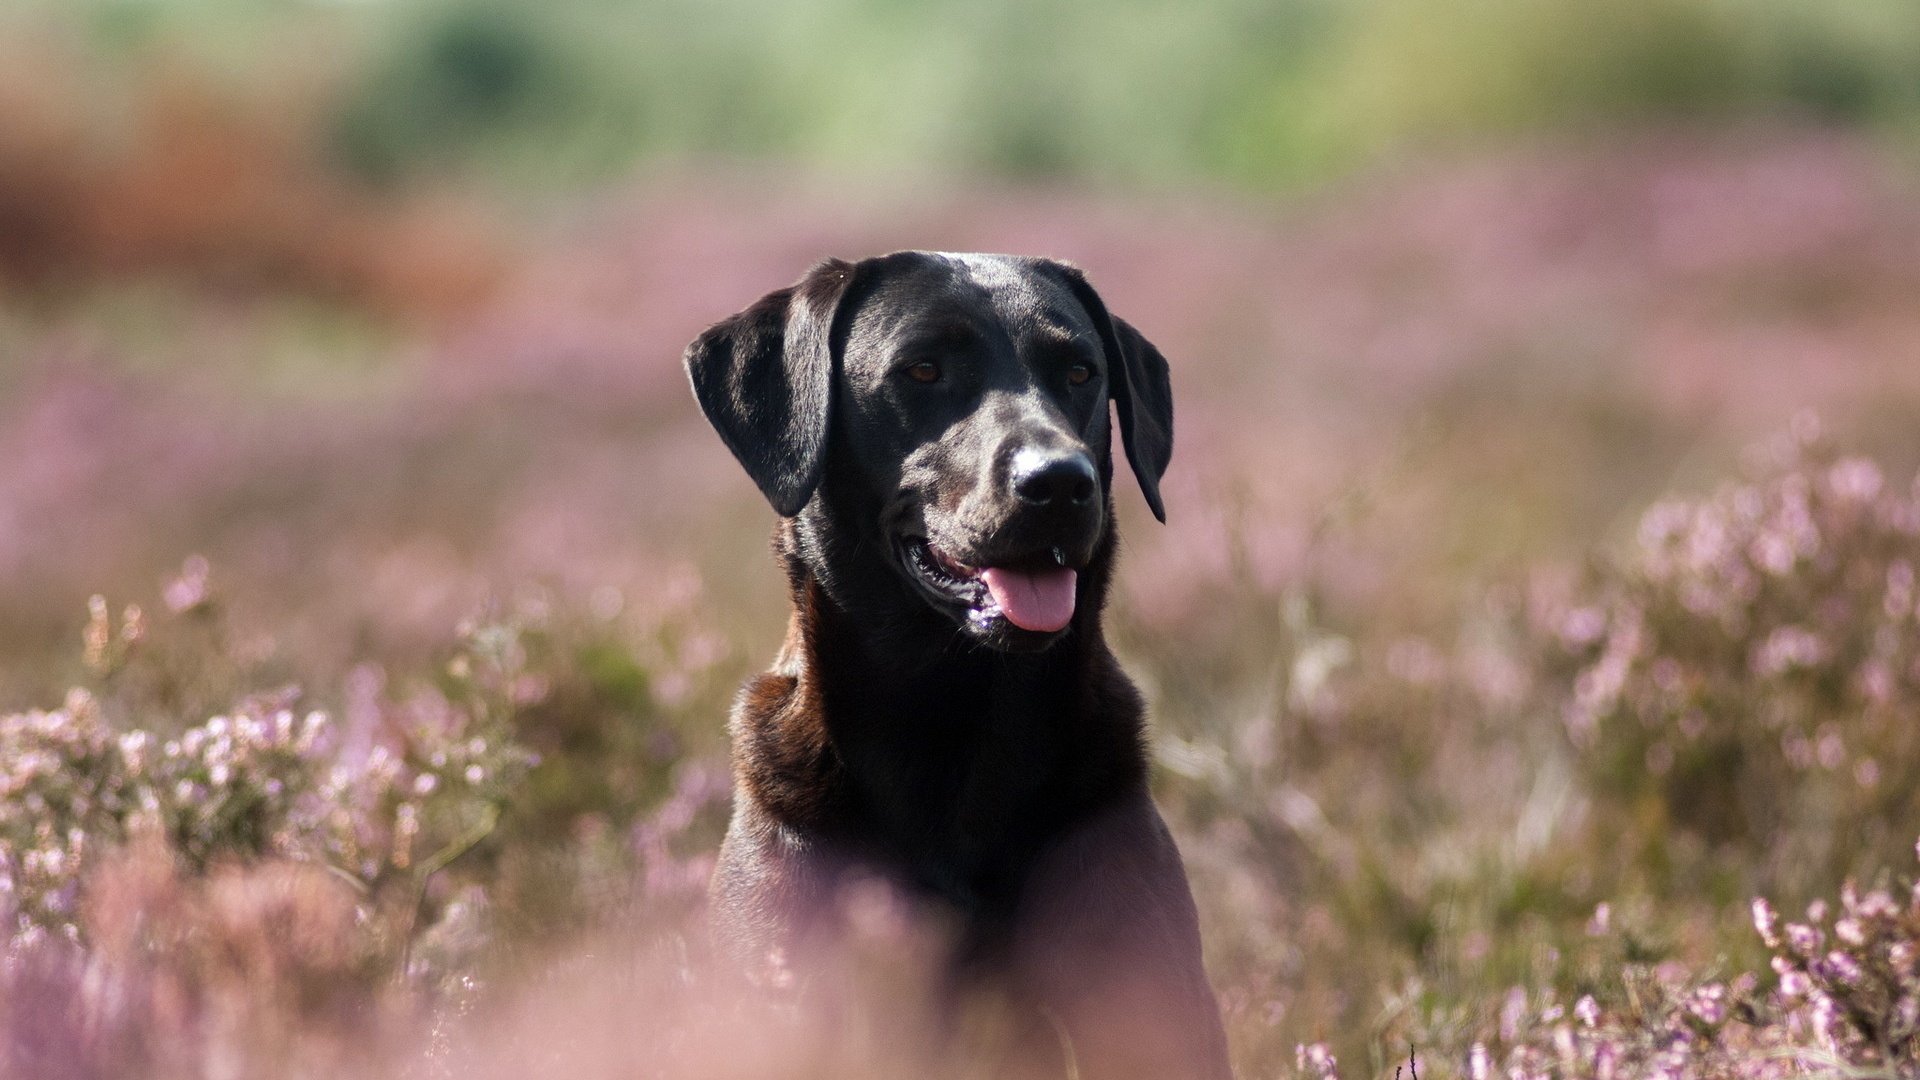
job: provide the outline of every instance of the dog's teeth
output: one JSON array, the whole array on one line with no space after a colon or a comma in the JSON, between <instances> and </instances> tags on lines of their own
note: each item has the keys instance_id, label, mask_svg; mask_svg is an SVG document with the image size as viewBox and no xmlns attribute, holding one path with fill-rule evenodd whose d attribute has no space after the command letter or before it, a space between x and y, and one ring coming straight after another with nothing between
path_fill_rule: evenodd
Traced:
<instances>
[{"instance_id":1,"label":"dog's teeth","mask_svg":"<svg viewBox=\"0 0 1920 1080\"><path fill-rule=\"evenodd\" d=\"M1056 547L1051 550L1052 557L1057 566L1066 566L1066 560L1063 549Z\"/></svg>"}]
</instances>

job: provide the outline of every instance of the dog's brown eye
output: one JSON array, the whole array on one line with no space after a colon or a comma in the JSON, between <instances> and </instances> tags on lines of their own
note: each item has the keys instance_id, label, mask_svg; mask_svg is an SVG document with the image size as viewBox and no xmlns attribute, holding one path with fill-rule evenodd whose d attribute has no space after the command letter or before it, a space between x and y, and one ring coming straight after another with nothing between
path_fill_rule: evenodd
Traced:
<instances>
[{"instance_id":1,"label":"dog's brown eye","mask_svg":"<svg viewBox=\"0 0 1920 1080\"><path fill-rule=\"evenodd\" d=\"M908 375L916 381L923 383L931 383L937 381L941 375L941 368L936 362L923 360L910 365L906 369Z\"/></svg>"},{"instance_id":2,"label":"dog's brown eye","mask_svg":"<svg viewBox=\"0 0 1920 1080\"><path fill-rule=\"evenodd\" d=\"M1071 384L1076 386L1085 384L1090 380L1093 374L1092 366L1085 364L1075 364L1068 369L1068 380Z\"/></svg>"}]
</instances>

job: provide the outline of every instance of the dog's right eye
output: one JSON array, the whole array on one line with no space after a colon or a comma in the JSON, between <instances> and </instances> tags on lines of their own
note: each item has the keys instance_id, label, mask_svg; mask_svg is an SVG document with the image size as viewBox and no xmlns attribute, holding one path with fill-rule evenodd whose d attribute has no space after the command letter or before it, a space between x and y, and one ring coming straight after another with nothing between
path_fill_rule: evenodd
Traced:
<instances>
[{"instance_id":1,"label":"dog's right eye","mask_svg":"<svg viewBox=\"0 0 1920 1080\"><path fill-rule=\"evenodd\" d=\"M938 381L941 376L941 368L937 362L929 360L922 360L909 365L904 369L909 376L917 382L930 383Z\"/></svg>"}]
</instances>

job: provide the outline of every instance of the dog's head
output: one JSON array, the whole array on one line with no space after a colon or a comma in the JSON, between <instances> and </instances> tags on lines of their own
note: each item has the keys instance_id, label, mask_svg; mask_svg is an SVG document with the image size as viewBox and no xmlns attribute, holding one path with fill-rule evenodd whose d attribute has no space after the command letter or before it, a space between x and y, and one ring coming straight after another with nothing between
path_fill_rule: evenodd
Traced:
<instances>
[{"instance_id":1,"label":"dog's head","mask_svg":"<svg viewBox=\"0 0 1920 1080\"><path fill-rule=\"evenodd\" d=\"M845 538L865 572L889 576L850 587L904 592L985 644L1004 649L1042 649L1067 632L1085 591L1079 578L1109 538L1111 474L1109 401L1115 406L1127 457L1155 516L1165 520L1157 485L1172 455L1172 405L1167 362L1155 348L1107 308L1078 270L1059 262L1011 256L901 252L851 264L833 259L705 332L687 350L685 360L697 399L714 427L777 511ZM819 572L847 577L850 568L822 566Z\"/></svg>"}]
</instances>

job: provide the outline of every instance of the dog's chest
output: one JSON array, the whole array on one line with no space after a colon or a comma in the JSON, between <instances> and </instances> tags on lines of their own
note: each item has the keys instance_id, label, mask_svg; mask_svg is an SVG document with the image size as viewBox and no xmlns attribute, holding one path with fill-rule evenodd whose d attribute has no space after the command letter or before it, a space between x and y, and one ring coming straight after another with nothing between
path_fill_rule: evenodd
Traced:
<instances>
[{"instance_id":1,"label":"dog's chest","mask_svg":"<svg viewBox=\"0 0 1920 1080\"><path fill-rule=\"evenodd\" d=\"M896 737L850 745L847 759L862 819L855 831L866 836L869 856L922 890L933 893L965 911L992 912L1014 903L1026 867L1057 814L1045 796L1068 764L1044 731L1007 731L1004 717L976 715L956 724L953 717L933 717L920 724L896 729Z\"/></svg>"}]
</instances>

